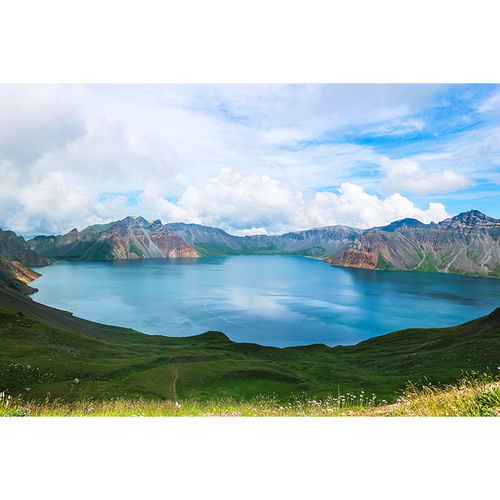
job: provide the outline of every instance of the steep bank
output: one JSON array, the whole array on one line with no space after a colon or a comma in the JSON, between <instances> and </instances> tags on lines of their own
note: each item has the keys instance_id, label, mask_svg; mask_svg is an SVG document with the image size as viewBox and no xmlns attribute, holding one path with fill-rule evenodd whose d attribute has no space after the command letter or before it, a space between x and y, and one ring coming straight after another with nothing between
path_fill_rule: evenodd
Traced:
<instances>
[{"instance_id":1,"label":"steep bank","mask_svg":"<svg viewBox=\"0 0 500 500\"><path fill-rule=\"evenodd\" d=\"M50 260L41 256L31 249L25 240L11 231L4 231L0 229L0 284L26 294L32 293L36 290L28 285L32 281L41 275L28 267L30 266L42 266L50 264Z\"/></svg>"}]
</instances>

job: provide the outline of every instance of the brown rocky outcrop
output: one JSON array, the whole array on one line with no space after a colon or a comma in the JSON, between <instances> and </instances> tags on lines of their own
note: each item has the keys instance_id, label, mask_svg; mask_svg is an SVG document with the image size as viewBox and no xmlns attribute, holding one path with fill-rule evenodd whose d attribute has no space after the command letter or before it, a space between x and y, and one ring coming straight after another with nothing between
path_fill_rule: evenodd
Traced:
<instances>
[{"instance_id":1,"label":"brown rocky outcrop","mask_svg":"<svg viewBox=\"0 0 500 500\"><path fill-rule=\"evenodd\" d=\"M445 220L437 224L423 224L413 219L405 219L380 228L369 230L358 236L356 241L325 260L332 265L387 270L414 270L465 274L489 277L500 277L500 221L487 216L477 211L470 211Z\"/></svg>"}]
</instances>

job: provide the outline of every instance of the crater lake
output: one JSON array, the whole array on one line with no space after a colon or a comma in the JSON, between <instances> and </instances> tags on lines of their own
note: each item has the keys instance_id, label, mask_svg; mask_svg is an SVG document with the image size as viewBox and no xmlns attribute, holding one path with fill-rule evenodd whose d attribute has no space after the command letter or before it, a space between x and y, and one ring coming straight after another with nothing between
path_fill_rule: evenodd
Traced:
<instances>
[{"instance_id":1,"label":"crater lake","mask_svg":"<svg viewBox=\"0 0 500 500\"><path fill-rule=\"evenodd\" d=\"M37 269L44 274L32 284L40 290L31 297L38 302L71 312L77 316L97 322L132 328L145 333L172 336L191 336L210 330L222 331L234 341L249 342L278 347L323 343L328 345L353 344L371 337L407 328L452 326L491 312L500 302L499 280L446 274L403 271L379 271L334 267L320 260L295 256L273 256L259 255L185 259L153 259L100 262L76 262L60 261L50 266Z\"/></svg>"}]
</instances>

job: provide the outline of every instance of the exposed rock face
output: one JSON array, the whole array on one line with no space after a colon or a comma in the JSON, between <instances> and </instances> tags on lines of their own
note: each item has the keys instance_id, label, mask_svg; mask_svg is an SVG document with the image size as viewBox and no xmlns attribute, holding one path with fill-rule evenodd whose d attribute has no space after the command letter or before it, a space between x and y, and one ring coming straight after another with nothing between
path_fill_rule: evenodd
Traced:
<instances>
[{"instance_id":1,"label":"exposed rock face","mask_svg":"<svg viewBox=\"0 0 500 500\"><path fill-rule=\"evenodd\" d=\"M47 258L43 257L31 249L29 244L25 241L23 237L17 235L12 231L4 231L0 228L0 256L10 261L17 261L27 266L41 266L50 264L50 262Z\"/></svg>"},{"instance_id":2,"label":"exposed rock face","mask_svg":"<svg viewBox=\"0 0 500 500\"><path fill-rule=\"evenodd\" d=\"M200 257L199 253L188 245L180 238L168 230L159 220L149 221L141 217L128 217L122 220L108 224L91 226L81 231L74 229L65 235L57 236L38 236L30 241L31 248L48 257L84 260L101 260L151 258Z\"/></svg>"},{"instance_id":3,"label":"exposed rock face","mask_svg":"<svg viewBox=\"0 0 500 500\"><path fill-rule=\"evenodd\" d=\"M393 223L386 227L369 230L358 237L355 242L325 260L333 265L377 269L415 270L456 273L490 277L500 277L500 220L491 218L477 211L470 211L445 220L437 224L405 223L405 220Z\"/></svg>"},{"instance_id":4,"label":"exposed rock face","mask_svg":"<svg viewBox=\"0 0 500 500\"><path fill-rule=\"evenodd\" d=\"M41 276L41 274L25 266L17 261L11 261L10 263L13 275L15 278L23 283L27 284Z\"/></svg>"},{"instance_id":5,"label":"exposed rock face","mask_svg":"<svg viewBox=\"0 0 500 500\"><path fill-rule=\"evenodd\" d=\"M472 211L465 212L451 218L445 219L438 224L442 226L458 228L500 228L500 220L489 217L477 210L470 210Z\"/></svg>"},{"instance_id":6,"label":"exposed rock face","mask_svg":"<svg viewBox=\"0 0 500 500\"><path fill-rule=\"evenodd\" d=\"M39 274L23 266L26 271L26 272L21 271L18 266L22 266L22 264L17 263L17 265L12 262L0 257L0 287L7 287L27 295L37 290L29 286L27 283L39 276Z\"/></svg>"},{"instance_id":7,"label":"exposed rock face","mask_svg":"<svg viewBox=\"0 0 500 500\"><path fill-rule=\"evenodd\" d=\"M11 231L2 231L0 228L0 285L7 286L23 293L31 293L36 290L26 284L40 276L40 274L28 268L28 266L41 266L51 264L48 259L39 255L31 249L27 242L20 236Z\"/></svg>"},{"instance_id":8,"label":"exposed rock face","mask_svg":"<svg viewBox=\"0 0 500 500\"><path fill-rule=\"evenodd\" d=\"M29 242L32 249L47 257L83 260L101 260L164 257L192 257L249 254L293 254L297 255L326 256L351 243L363 231L345 226L333 226L272 236L264 235L247 236L243 237L231 235L221 229L194 224L176 223L162 224L160 220L148 221L141 217L128 217L122 220L107 224L91 226L81 231L74 229L65 235L57 236L37 236Z\"/></svg>"}]
</instances>

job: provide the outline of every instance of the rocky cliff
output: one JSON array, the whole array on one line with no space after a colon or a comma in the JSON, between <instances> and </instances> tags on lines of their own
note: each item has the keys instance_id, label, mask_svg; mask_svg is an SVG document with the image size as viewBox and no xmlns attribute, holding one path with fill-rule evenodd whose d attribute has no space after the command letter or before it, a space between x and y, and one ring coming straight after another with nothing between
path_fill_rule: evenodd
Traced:
<instances>
[{"instance_id":1,"label":"rocky cliff","mask_svg":"<svg viewBox=\"0 0 500 500\"><path fill-rule=\"evenodd\" d=\"M437 224L423 224L413 219L405 219L393 223L388 226L377 228L364 232L352 243L326 259L331 265L387 270L414 270L456 273L489 277L500 277L500 220L489 217L478 211L473 210L445 220Z\"/></svg>"},{"instance_id":2,"label":"rocky cliff","mask_svg":"<svg viewBox=\"0 0 500 500\"><path fill-rule=\"evenodd\" d=\"M55 236L37 236L29 242L32 249L49 258L84 260L106 260L121 259L195 257L200 257L200 253L190 246L183 240L172 232L158 220L148 221L142 217L126 217L125 219L108 224L91 226L81 231L74 229L65 235Z\"/></svg>"},{"instance_id":3,"label":"rocky cliff","mask_svg":"<svg viewBox=\"0 0 500 500\"><path fill-rule=\"evenodd\" d=\"M31 266L41 266L50 264L49 260L33 251L25 240L11 231L4 231L0 229L0 286L6 286L24 293L31 293L36 290L27 284L41 275L28 267Z\"/></svg>"}]
</instances>

